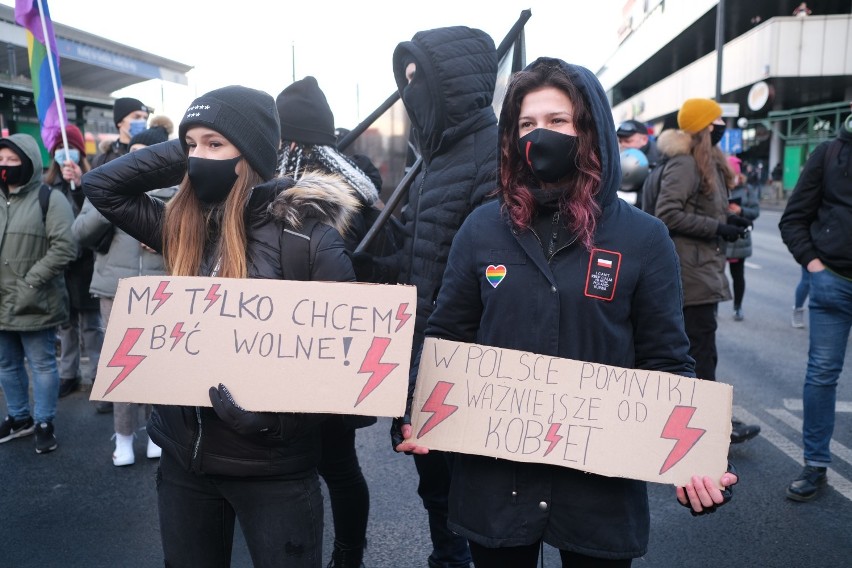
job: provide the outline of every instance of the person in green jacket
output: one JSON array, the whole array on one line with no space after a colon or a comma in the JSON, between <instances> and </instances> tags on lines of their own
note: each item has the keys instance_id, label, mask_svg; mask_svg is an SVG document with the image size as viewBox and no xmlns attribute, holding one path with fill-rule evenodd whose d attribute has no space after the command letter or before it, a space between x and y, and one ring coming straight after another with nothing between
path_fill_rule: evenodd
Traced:
<instances>
[{"instance_id":1,"label":"person in green jacket","mask_svg":"<svg viewBox=\"0 0 852 568\"><path fill-rule=\"evenodd\" d=\"M56 359L56 327L69 318L68 297L64 280L64 271L69 262L76 258L76 248L71 231L73 213L67 199L59 192L50 191L44 215L39 201L43 164L36 139L26 134L14 134L6 138L0 138L0 188L3 198L0 202L0 336L0 381L7 408L7 415L0 427L0 444L36 433L36 453L52 452L57 446L53 425L59 393L59 377ZM33 407L30 412L29 379L24 362L26 357L32 373Z\"/></svg>"}]
</instances>

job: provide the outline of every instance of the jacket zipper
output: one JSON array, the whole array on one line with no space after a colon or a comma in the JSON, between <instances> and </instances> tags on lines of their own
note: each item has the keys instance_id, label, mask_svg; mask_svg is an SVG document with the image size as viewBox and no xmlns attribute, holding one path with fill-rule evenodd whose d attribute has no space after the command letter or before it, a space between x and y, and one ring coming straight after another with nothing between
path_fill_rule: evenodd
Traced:
<instances>
[{"instance_id":1,"label":"jacket zipper","mask_svg":"<svg viewBox=\"0 0 852 568\"><path fill-rule=\"evenodd\" d=\"M422 194L422 190L425 183L425 180L428 174L428 170L424 166L423 175L418 190L417 204L414 217L414 227L409 262L407 283L411 283L413 274L414 254L414 250L417 239L418 225Z\"/></svg>"}]
</instances>

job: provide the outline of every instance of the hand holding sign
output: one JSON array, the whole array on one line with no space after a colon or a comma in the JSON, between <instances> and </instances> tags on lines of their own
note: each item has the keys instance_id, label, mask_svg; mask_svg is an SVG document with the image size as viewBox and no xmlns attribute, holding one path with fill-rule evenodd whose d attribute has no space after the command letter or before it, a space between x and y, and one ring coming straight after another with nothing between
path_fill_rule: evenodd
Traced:
<instances>
[{"instance_id":1,"label":"hand holding sign","mask_svg":"<svg viewBox=\"0 0 852 568\"><path fill-rule=\"evenodd\" d=\"M282 437L280 421L274 413L247 411L236 403L232 395L225 385L219 383L218 388L210 386L209 395L213 409L219 418L233 429L243 435L262 435L272 437Z\"/></svg>"}]
</instances>

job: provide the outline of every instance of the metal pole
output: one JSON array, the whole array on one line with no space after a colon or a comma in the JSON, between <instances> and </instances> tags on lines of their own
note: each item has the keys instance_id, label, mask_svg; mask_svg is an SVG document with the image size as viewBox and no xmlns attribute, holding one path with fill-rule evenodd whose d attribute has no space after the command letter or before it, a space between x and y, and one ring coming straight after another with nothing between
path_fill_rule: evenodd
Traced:
<instances>
[{"instance_id":1,"label":"metal pole","mask_svg":"<svg viewBox=\"0 0 852 568\"><path fill-rule=\"evenodd\" d=\"M721 102L722 86L723 52L724 46L724 34L725 0L719 0L717 7L716 30L716 50L717 54L716 77L715 98L716 102Z\"/></svg>"}]
</instances>

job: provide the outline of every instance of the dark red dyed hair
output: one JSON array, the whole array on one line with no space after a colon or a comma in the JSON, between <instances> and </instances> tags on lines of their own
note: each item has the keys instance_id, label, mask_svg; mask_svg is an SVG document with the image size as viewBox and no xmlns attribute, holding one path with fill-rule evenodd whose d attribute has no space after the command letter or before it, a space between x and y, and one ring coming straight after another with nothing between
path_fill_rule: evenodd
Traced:
<instances>
[{"instance_id":1,"label":"dark red dyed hair","mask_svg":"<svg viewBox=\"0 0 852 568\"><path fill-rule=\"evenodd\" d=\"M542 63L532 68L515 73L508 87L501 110L499 148L500 166L497 192L503 199L503 206L515 226L522 230L529 229L536 211L536 202L528 187L537 187L539 183L522 157L518 148L519 130L518 122L523 98L531 92L546 87L555 87L564 92L573 104L573 120L579 144L576 161L577 169L576 175L563 181L564 187L559 203L560 212L568 227L578 238L588 250L592 249L597 218L601 210L595 198L601 185L601 160L597 132L588 104L564 68L557 61Z\"/></svg>"}]
</instances>

